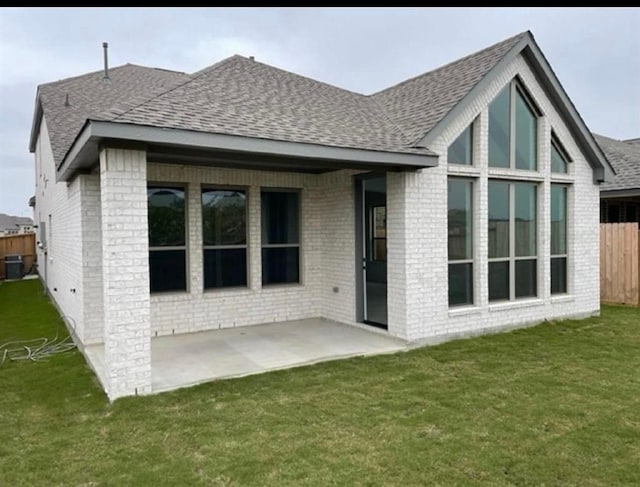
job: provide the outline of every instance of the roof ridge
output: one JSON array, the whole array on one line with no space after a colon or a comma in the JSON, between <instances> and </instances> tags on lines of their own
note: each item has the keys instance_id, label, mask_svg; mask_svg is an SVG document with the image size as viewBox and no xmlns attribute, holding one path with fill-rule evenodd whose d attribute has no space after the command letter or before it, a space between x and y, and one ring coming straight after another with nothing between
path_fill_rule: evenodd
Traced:
<instances>
[{"instance_id":1,"label":"roof ridge","mask_svg":"<svg viewBox=\"0 0 640 487\"><path fill-rule=\"evenodd\" d=\"M92 71L78 75L72 76L54 81L43 83L38 85L38 88L42 87L55 85L61 83L86 77L97 74L103 72L103 68L99 70ZM130 65L130 63L127 63L110 68L110 70L119 70L126 67Z\"/></svg>"},{"instance_id":2,"label":"roof ridge","mask_svg":"<svg viewBox=\"0 0 640 487\"><path fill-rule=\"evenodd\" d=\"M103 113L105 117L113 120L117 120L131 111L148 103L154 100L188 84L229 62L239 55L233 55L222 60L192 74L182 73L189 77L182 82L177 83L175 86L171 86L165 90L155 94L145 97L144 100L134 100L130 106L123 110L118 110L118 107L114 107ZM116 116L111 117L112 113Z\"/></svg>"},{"instance_id":3,"label":"roof ridge","mask_svg":"<svg viewBox=\"0 0 640 487\"><path fill-rule=\"evenodd\" d=\"M62 78L58 80L40 84L39 83L38 88L43 87L48 87L62 83L102 73L104 69L92 71L85 73L79 75ZM151 70L163 71L172 73L181 74L187 74L187 73L180 71L164 68L150 66L146 66L138 64L132 63L126 63L124 64L108 68L112 71L120 70L127 67L133 67L146 69Z\"/></svg>"},{"instance_id":4,"label":"roof ridge","mask_svg":"<svg viewBox=\"0 0 640 487\"><path fill-rule=\"evenodd\" d=\"M268 68L274 70L311 81L317 85L323 85L361 97L368 100L369 97L360 93L350 91L325 82L321 81L267 64L238 54L235 54L187 76L191 77L181 83L171 87L166 90L148 97L144 100L139 102L134 101L134 104L123 110L119 110L115 107L100 115L115 121L124 116L128 113L154 100L163 96L196 80L208 74L226 64L234 60L240 60L243 62L259 64ZM319 89L319 86L315 86L313 91ZM401 131L399 132L407 139Z\"/></svg>"},{"instance_id":5,"label":"roof ridge","mask_svg":"<svg viewBox=\"0 0 640 487\"><path fill-rule=\"evenodd\" d=\"M531 31L527 30L503 40L495 43L487 47L478 50L460 58L454 60L430 70L406 79L388 87L366 96L372 97L403 85L427 75L433 74L448 67L464 61L485 51L488 51L494 49L498 46L511 42L515 43Z\"/></svg>"},{"instance_id":6,"label":"roof ridge","mask_svg":"<svg viewBox=\"0 0 640 487\"><path fill-rule=\"evenodd\" d=\"M248 58L244 56L237 54L233 56L241 59L246 62L256 63L274 70L308 80L321 85L327 86L331 88L357 95L363 97L368 98L368 95L354 91L323 81L317 79L275 66L253 59Z\"/></svg>"}]
</instances>

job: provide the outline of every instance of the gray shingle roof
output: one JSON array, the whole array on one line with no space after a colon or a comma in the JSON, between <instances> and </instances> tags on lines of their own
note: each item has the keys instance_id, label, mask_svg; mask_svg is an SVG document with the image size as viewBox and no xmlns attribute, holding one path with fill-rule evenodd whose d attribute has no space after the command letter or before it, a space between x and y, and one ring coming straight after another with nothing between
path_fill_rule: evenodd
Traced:
<instances>
[{"instance_id":1,"label":"gray shingle roof","mask_svg":"<svg viewBox=\"0 0 640 487\"><path fill-rule=\"evenodd\" d=\"M206 132L344 147L396 152L425 153L422 149L412 148L401 132L384 114L380 107L366 96L342 89L239 56L233 56L210 68L195 74L190 81L143 104L113 119L118 122L184 129Z\"/></svg>"},{"instance_id":2,"label":"gray shingle roof","mask_svg":"<svg viewBox=\"0 0 640 487\"><path fill-rule=\"evenodd\" d=\"M379 92L371 96L384 108L385 112L400 128L412 143L416 143L425 135L497 64L526 34L525 32L458 60Z\"/></svg>"},{"instance_id":3,"label":"gray shingle roof","mask_svg":"<svg viewBox=\"0 0 640 487\"><path fill-rule=\"evenodd\" d=\"M38 86L39 94L47 126L56 165L60 163L87 119L98 117L103 112L128 103L139 103L147 97L165 91L176 84L190 78L186 74L178 72L127 64L109 70L110 81L103 81L103 70ZM68 93L69 99L69 106L64 105Z\"/></svg>"},{"instance_id":4,"label":"gray shingle roof","mask_svg":"<svg viewBox=\"0 0 640 487\"><path fill-rule=\"evenodd\" d=\"M12 216L4 213L0 213L0 231L5 230L15 230L20 225L33 225L33 222L31 218L27 217Z\"/></svg>"},{"instance_id":5,"label":"gray shingle roof","mask_svg":"<svg viewBox=\"0 0 640 487\"><path fill-rule=\"evenodd\" d=\"M634 143L634 138L630 141L623 141L614 139L597 134L593 134L596 141L600 146L616 172L616 177L610 182L601 184L601 191L640 189L640 144Z\"/></svg>"},{"instance_id":6,"label":"gray shingle roof","mask_svg":"<svg viewBox=\"0 0 640 487\"><path fill-rule=\"evenodd\" d=\"M342 89L239 56L233 56L191 75L128 64L110 71L111 82L104 83L101 71L40 86L39 93L50 134L56 165L60 164L87 119L306 143L330 146L418 154L434 154L427 149L415 147L415 143L433 128L527 33L522 33L476 53L372 95L367 96ZM70 106L65 106L65 98L68 93Z\"/></svg>"}]
</instances>

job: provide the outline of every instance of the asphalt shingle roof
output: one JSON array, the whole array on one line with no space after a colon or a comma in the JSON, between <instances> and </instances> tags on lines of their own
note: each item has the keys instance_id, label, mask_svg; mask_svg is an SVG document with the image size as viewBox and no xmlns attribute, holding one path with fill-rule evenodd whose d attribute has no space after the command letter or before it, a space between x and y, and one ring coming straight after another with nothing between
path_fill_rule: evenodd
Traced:
<instances>
[{"instance_id":1,"label":"asphalt shingle roof","mask_svg":"<svg viewBox=\"0 0 640 487\"><path fill-rule=\"evenodd\" d=\"M369 97L342 89L239 56L234 56L192 76L192 80L112 119L121 122L243 136L344 147L396 152L425 153L424 149L415 149L383 112Z\"/></svg>"},{"instance_id":2,"label":"asphalt shingle roof","mask_svg":"<svg viewBox=\"0 0 640 487\"><path fill-rule=\"evenodd\" d=\"M436 69L379 92L371 96L383 107L385 112L400 128L412 143L416 143L436 125L527 33L521 33L492 46Z\"/></svg>"},{"instance_id":3,"label":"asphalt shingle roof","mask_svg":"<svg viewBox=\"0 0 640 487\"><path fill-rule=\"evenodd\" d=\"M640 146L635 139L628 141L623 141L614 139L597 134L593 134L596 141L603 151L616 172L616 175L611 182L602 183L600 190L605 191L636 189L640 189Z\"/></svg>"},{"instance_id":4,"label":"asphalt shingle roof","mask_svg":"<svg viewBox=\"0 0 640 487\"><path fill-rule=\"evenodd\" d=\"M527 33L522 33L471 55L372 95L367 96L346 90L239 56L233 56L191 75L170 71L127 64L110 70L110 81L104 82L102 71L39 86L39 94L51 139L56 165L60 164L87 119L297 142L391 152L432 154L429 149L414 147L415 143L433 128ZM64 105L67 94L70 106Z\"/></svg>"},{"instance_id":5,"label":"asphalt shingle roof","mask_svg":"<svg viewBox=\"0 0 640 487\"><path fill-rule=\"evenodd\" d=\"M94 72L79 76L45 84L39 86L39 93L50 139L56 165L60 163L87 119L97 118L105 111L131 103L140 102L155 93L163 92L176 84L190 78L186 74L177 72L128 64L109 70L109 80L105 82L103 71ZM66 105L67 94L69 105Z\"/></svg>"},{"instance_id":6,"label":"asphalt shingle roof","mask_svg":"<svg viewBox=\"0 0 640 487\"><path fill-rule=\"evenodd\" d=\"M20 225L33 225L33 222L31 218L27 217L12 216L4 213L0 213L0 231L5 230L14 230Z\"/></svg>"}]
</instances>

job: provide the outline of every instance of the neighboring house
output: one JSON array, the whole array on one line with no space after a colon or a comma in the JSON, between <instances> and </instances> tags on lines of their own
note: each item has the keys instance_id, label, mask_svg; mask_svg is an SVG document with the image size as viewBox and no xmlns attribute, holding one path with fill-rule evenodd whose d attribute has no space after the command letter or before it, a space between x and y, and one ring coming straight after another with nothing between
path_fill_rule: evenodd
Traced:
<instances>
[{"instance_id":1,"label":"neighboring house","mask_svg":"<svg viewBox=\"0 0 640 487\"><path fill-rule=\"evenodd\" d=\"M26 217L11 216L9 215L0 213L0 236L16 235L30 233L34 233L33 222L30 218Z\"/></svg>"},{"instance_id":2,"label":"neighboring house","mask_svg":"<svg viewBox=\"0 0 640 487\"><path fill-rule=\"evenodd\" d=\"M367 97L236 55L193 74L128 65L39 86L29 149L35 153L37 180L35 211L40 226L40 273L61 311L75 320L80 345L104 343L106 373L103 385L111 398L151 391L150 337L319 316L360 327L370 324L409 341L435 341L560 318L589 316L599 312L598 204L600 184L612 170L529 31L464 58Z\"/></svg>"},{"instance_id":3,"label":"neighboring house","mask_svg":"<svg viewBox=\"0 0 640 487\"><path fill-rule=\"evenodd\" d=\"M600 219L602 223L636 222L640 223L640 138L625 140L618 140L596 134L594 134L595 139L602 149L615 171L616 175L612 180L601 185L600 192L601 201L600 208Z\"/></svg>"}]
</instances>

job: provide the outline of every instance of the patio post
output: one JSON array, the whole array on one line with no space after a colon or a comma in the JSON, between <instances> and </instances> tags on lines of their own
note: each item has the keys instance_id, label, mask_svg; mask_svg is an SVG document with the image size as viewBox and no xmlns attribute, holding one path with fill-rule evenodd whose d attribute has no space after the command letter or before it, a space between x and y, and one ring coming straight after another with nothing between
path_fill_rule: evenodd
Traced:
<instances>
[{"instance_id":1,"label":"patio post","mask_svg":"<svg viewBox=\"0 0 640 487\"><path fill-rule=\"evenodd\" d=\"M103 300L106 391L110 399L151 392L150 300L148 252L147 192L146 152L142 150L133 150L118 148L101 148L100 153L100 167Z\"/></svg>"}]
</instances>

